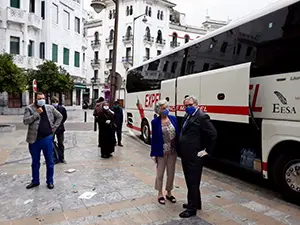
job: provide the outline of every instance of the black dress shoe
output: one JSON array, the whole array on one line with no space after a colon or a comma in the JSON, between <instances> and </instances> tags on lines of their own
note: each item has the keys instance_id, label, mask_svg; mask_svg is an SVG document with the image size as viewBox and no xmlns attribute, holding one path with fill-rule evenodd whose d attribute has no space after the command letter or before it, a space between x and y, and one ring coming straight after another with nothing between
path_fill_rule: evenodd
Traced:
<instances>
[{"instance_id":1,"label":"black dress shoe","mask_svg":"<svg viewBox=\"0 0 300 225\"><path fill-rule=\"evenodd\" d=\"M196 211L184 210L186 211L184 211L178 215L180 216L178 217L185 218L190 218L188 217L196 216Z\"/></svg>"},{"instance_id":2,"label":"black dress shoe","mask_svg":"<svg viewBox=\"0 0 300 225\"><path fill-rule=\"evenodd\" d=\"M26 185L26 189L30 189L38 186L41 184L30 183L27 187Z\"/></svg>"},{"instance_id":3,"label":"black dress shoe","mask_svg":"<svg viewBox=\"0 0 300 225\"><path fill-rule=\"evenodd\" d=\"M183 204L183 208L186 209L187 209L188 204L187 206L187 204ZM199 206L198 205L197 210L201 210L202 208L203 207Z\"/></svg>"},{"instance_id":4,"label":"black dress shoe","mask_svg":"<svg viewBox=\"0 0 300 225\"><path fill-rule=\"evenodd\" d=\"M54 185L52 184L47 184L47 188L49 189L53 189L54 187Z\"/></svg>"},{"instance_id":5,"label":"black dress shoe","mask_svg":"<svg viewBox=\"0 0 300 225\"><path fill-rule=\"evenodd\" d=\"M66 160L62 159L64 160L60 160L60 163L67 164Z\"/></svg>"}]
</instances>

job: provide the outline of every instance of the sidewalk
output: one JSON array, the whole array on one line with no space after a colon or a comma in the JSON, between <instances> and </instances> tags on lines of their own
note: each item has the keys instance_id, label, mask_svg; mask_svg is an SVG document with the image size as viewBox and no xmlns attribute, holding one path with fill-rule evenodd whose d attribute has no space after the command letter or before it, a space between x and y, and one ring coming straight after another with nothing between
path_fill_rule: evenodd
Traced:
<instances>
[{"instance_id":1,"label":"sidewalk","mask_svg":"<svg viewBox=\"0 0 300 225\"><path fill-rule=\"evenodd\" d=\"M180 161L177 164L174 194L179 202L175 204L168 203L164 206L158 204L156 198L156 191L154 190L155 170L153 162L149 157L149 147L135 140L126 133L124 137L124 148L117 148L113 158L109 159L101 159L98 152L96 132L78 131L66 132L66 158L68 165L59 164L55 166L55 190L47 190L45 183L45 165L41 165L41 184L37 189L26 190L25 186L31 179L30 157L25 140L25 131L20 130L12 134L6 134L0 137L0 225L22 225L50 224L69 225L78 224L82 225L89 224L113 225L122 224L132 225L137 224L153 225L157 224L180 225L199 225L218 224L222 225L235 224L270 224L274 225L281 224L299 224L300 219L299 208L288 204L269 195L226 176L209 170L204 171L202 186L203 210L198 212L198 217L187 219L179 219L178 214L183 210L181 206L186 200L186 189ZM89 199L80 199L79 196L86 192L95 192L94 196ZM69 169L76 169L75 173L65 173Z\"/></svg>"}]
</instances>

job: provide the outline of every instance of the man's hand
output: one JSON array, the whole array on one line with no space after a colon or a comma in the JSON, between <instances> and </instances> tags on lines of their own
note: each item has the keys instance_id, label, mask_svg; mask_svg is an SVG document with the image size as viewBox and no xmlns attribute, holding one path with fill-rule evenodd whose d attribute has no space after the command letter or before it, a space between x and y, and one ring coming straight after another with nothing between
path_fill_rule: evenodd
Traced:
<instances>
[{"instance_id":1,"label":"man's hand","mask_svg":"<svg viewBox=\"0 0 300 225\"><path fill-rule=\"evenodd\" d=\"M111 120L106 120L106 124L110 124L111 122Z\"/></svg>"},{"instance_id":2,"label":"man's hand","mask_svg":"<svg viewBox=\"0 0 300 225\"><path fill-rule=\"evenodd\" d=\"M36 112L37 111L40 115L43 111L42 107L38 107L40 108L37 108Z\"/></svg>"},{"instance_id":3,"label":"man's hand","mask_svg":"<svg viewBox=\"0 0 300 225\"><path fill-rule=\"evenodd\" d=\"M204 156L208 155L208 154L205 150L201 150L203 151L198 152L197 156L201 158Z\"/></svg>"}]
</instances>

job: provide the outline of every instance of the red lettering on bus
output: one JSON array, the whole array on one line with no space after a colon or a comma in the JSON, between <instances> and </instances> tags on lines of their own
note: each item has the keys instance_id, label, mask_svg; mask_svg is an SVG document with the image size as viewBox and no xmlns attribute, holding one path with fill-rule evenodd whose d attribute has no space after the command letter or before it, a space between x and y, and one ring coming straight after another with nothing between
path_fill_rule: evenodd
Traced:
<instances>
[{"instance_id":1,"label":"red lettering on bus","mask_svg":"<svg viewBox=\"0 0 300 225\"><path fill-rule=\"evenodd\" d=\"M260 107L256 105L259 91L260 85L261 84L257 84L256 83L255 88L254 87L255 86L251 84L249 87L250 91L252 91L253 89L254 88L254 93L253 96L251 106L253 112L262 112L262 107Z\"/></svg>"},{"instance_id":2,"label":"red lettering on bus","mask_svg":"<svg viewBox=\"0 0 300 225\"><path fill-rule=\"evenodd\" d=\"M151 94L146 94L145 97L145 108L152 108L156 102L160 100L160 93L155 93Z\"/></svg>"}]
</instances>

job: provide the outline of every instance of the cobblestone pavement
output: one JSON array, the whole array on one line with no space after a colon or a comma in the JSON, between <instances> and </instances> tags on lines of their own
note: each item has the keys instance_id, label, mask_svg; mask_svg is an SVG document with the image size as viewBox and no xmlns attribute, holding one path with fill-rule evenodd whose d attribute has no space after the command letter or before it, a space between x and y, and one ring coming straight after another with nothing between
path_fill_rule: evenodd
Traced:
<instances>
[{"instance_id":1,"label":"cobblestone pavement","mask_svg":"<svg viewBox=\"0 0 300 225\"><path fill-rule=\"evenodd\" d=\"M258 188L248 187L244 182L237 182L234 178L209 170L204 171L202 186L203 202L203 210L198 212L198 217L186 219L179 219L178 214L183 210L181 206L186 201L186 187L179 159L177 163L174 194L178 200L177 204L168 203L164 206L157 204L156 193L154 189L155 170L153 162L149 157L149 147L131 137L127 131L124 135L124 148L117 148L112 159L101 159L96 145L97 141L96 133L91 131L72 131L66 132L66 159L68 164L58 164L55 168L55 190L47 190L45 183L45 165L41 165L41 184L37 189L26 190L25 186L31 180L30 157L26 146L24 130L18 130L14 133L0 134L0 225L16 225L57 224L61 225L90 224L112 225L123 224L132 225L136 224L153 225L157 224L174 225L243 224L247 225L264 224L276 225L281 224L295 225L300 224L300 213L299 208L276 198L273 194L264 193ZM79 196L86 192L93 192L94 196L89 199L80 199ZM65 173L69 169L76 169L75 173Z\"/></svg>"}]
</instances>

